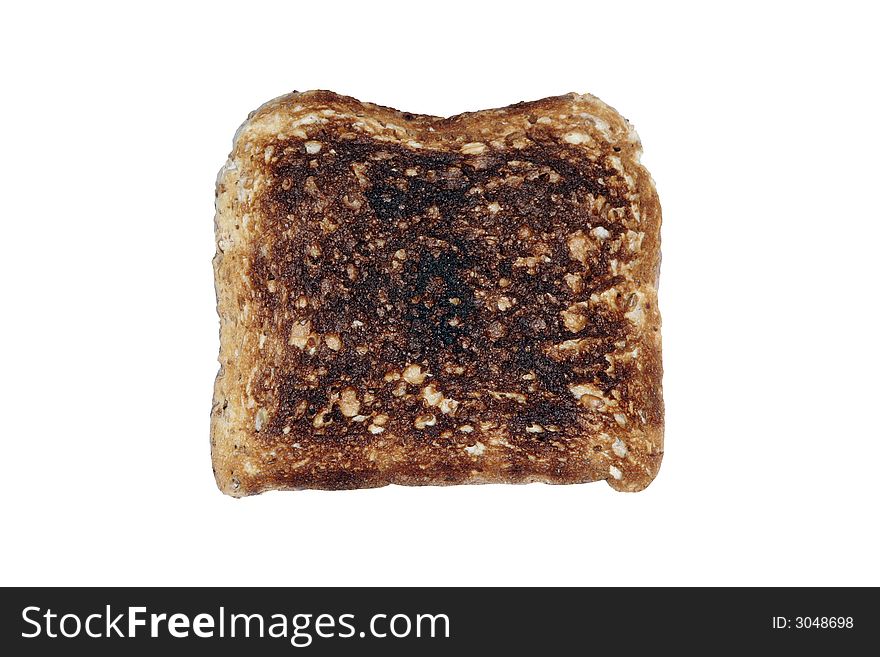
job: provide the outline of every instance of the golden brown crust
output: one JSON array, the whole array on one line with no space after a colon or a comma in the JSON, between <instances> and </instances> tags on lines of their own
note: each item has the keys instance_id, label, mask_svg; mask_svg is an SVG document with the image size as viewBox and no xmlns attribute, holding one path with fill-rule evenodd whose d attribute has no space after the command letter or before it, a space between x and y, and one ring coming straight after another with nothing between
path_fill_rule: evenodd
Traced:
<instances>
[{"instance_id":1,"label":"golden brown crust","mask_svg":"<svg viewBox=\"0 0 880 657\"><path fill-rule=\"evenodd\" d=\"M324 91L290 94L263 105L238 131L230 158L218 176L215 272L221 328L221 352L212 413L212 458L219 488L236 497L274 489L378 487L391 483L413 485L507 482L575 483L605 479L617 490L641 490L655 477L663 452L662 372L656 287L659 268L660 207L649 173L639 164L640 142L628 122L597 98L573 94L447 118L408 114Z\"/></svg>"}]
</instances>

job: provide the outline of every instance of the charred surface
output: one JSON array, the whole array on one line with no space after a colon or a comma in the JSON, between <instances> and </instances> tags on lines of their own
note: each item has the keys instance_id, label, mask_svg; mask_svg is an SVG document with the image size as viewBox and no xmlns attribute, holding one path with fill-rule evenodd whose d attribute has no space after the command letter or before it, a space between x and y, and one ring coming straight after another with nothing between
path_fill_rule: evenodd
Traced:
<instances>
[{"instance_id":1,"label":"charred surface","mask_svg":"<svg viewBox=\"0 0 880 657\"><path fill-rule=\"evenodd\" d=\"M608 271L609 253L597 243L584 264L572 259L567 236L600 223L589 211L590 199L603 196L612 208L627 209L612 172L597 165L573 149L549 143L509 154L490 153L475 158L444 152L427 152L362 139L342 140L327 132L318 137L322 150L310 155L303 144L279 147L280 157L268 170L269 189L261 196L264 239L256 246L249 275L259 289L266 319L274 317L281 299L294 308L282 333L290 332L294 322L308 321L315 345L287 347L287 368L292 372L321 371L317 378L291 375L262 394L280 400L281 407L262 436L273 439L298 427L329 440L355 434L369 438L363 423L344 417L328 400L350 385L360 401L359 416L377 412L389 415L387 428L410 434L413 418L426 409L420 391L428 384L459 403L454 413L433 412L436 423L421 430L419 438L436 436L465 425L505 421L516 440L537 441L579 433L579 404L568 387L590 375L609 393L621 382L603 372L612 343L626 338L626 321L596 308L584 314L585 324L577 335L595 338L577 357L560 363L546 354L547 346L577 337L564 327L561 311L616 283ZM428 375L422 384L401 386L399 375L410 364L418 364ZM566 273L582 274L583 290L577 295L565 283ZM342 345L334 352L321 337L331 332ZM320 427L314 427L315 416L330 406ZM622 231L619 224L606 224L611 236ZM529 433L527 427L549 427L549 431Z\"/></svg>"}]
</instances>

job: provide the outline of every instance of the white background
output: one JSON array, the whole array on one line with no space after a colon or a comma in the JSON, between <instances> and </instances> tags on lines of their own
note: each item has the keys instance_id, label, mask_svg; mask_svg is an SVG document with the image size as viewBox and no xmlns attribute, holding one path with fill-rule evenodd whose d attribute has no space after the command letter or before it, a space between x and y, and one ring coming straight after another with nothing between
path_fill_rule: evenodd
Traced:
<instances>
[{"instance_id":1,"label":"white background","mask_svg":"<svg viewBox=\"0 0 880 657\"><path fill-rule=\"evenodd\" d=\"M5 4L0 22L2 64L2 360L0 583L144 585L540 584L553 585L880 585L877 511L880 457L878 362L878 17L869 3L737 3L723 10L712 4L542 2L205 3ZM217 491L210 467L208 427L219 340L212 275L214 181L239 123L262 102L292 89L325 88L412 112L452 114L573 91L593 92L634 121L664 208L661 290L667 411L666 456L658 478L643 494L616 494L605 483L577 486L493 486L267 494L238 501Z\"/></svg>"}]
</instances>

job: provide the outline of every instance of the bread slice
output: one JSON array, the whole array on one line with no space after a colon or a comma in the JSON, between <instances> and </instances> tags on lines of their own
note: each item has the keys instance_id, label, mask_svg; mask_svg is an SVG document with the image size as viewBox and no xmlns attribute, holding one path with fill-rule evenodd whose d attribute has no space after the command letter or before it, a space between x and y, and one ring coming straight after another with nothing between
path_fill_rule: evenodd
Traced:
<instances>
[{"instance_id":1,"label":"bread slice","mask_svg":"<svg viewBox=\"0 0 880 657\"><path fill-rule=\"evenodd\" d=\"M659 269L660 206L650 175L639 163L641 145L633 128L613 109L593 96L572 94L445 118L405 113L324 91L287 94L260 107L240 128L216 186L216 287L221 325L220 369L215 386L211 428L213 467L220 490L239 497L273 489L352 489L388 485L607 481L616 490L643 490L657 473L663 451L660 326L656 289Z\"/></svg>"}]
</instances>

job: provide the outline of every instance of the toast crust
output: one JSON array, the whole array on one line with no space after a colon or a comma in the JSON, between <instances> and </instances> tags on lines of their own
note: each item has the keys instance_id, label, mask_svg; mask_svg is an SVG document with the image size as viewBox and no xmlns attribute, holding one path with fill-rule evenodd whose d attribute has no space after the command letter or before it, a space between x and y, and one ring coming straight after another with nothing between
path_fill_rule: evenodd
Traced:
<instances>
[{"instance_id":1,"label":"toast crust","mask_svg":"<svg viewBox=\"0 0 880 657\"><path fill-rule=\"evenodd\" d=\"M405 113L325 91L291 93L261 106L241 127L217 182L215 280L221 327L220 371L215 384L211 426L212 461L218 486L225 493L240 497L269 490L369 488L390 484L433 485L476 483L577 483L605 479L615 490L640 491L655 477L663 454L662 370L657 286L660 258L660 206L650 175L639 162L641 146L635 131L616 111L592 96L572 94L446 118Z\"/></svg>"}]
</instances>

